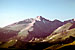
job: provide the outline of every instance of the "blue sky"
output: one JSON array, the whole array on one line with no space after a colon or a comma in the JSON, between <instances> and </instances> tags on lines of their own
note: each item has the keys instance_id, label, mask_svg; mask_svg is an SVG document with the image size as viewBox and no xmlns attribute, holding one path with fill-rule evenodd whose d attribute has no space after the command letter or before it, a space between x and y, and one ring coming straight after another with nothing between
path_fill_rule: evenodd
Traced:
<instances>
[{"instance_id":1,"label":"blue sky","mask_svg":"<svg viewBox=\"0 0 75 50\"><path fill-rule=\"evenodd\" d=\"M50 20L58 19L62 21L70 19L75 18L75 0L0 0L0 27L2 27L10 24L15 22L23 20L29 18L36 18L36 16L42 16Z\"/></svg>"}]
</instances>

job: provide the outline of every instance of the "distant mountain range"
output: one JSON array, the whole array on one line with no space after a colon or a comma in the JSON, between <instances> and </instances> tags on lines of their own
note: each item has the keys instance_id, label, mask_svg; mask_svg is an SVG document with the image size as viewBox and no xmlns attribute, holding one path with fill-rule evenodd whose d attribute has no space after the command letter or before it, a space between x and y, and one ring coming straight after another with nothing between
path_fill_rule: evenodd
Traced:
<instances>
[{"instance_id":1,"label":"distant mountain range","mask_svg":"<svg viewBox=\"0 0 75 50\"><path fill-rule=\"evenodd\" d=\"M20 48L28 50L29 49L30 49L34 50L39 49L37 50L42 49L40 50L45 49L46 50L47 49L51 50L49 49L55 50L61 48L65 46L71 45L75 45L74 39L75 41L75 19L71 19L63 22L56 19L53 21L49 21L51 20L45 19L45 18L41 16L37 16L36 18L32 18L17 22L16 22L12 24L10 24L4 27L5 28L0 28L0 48Z\"/></svg>"},{"instance_id":2,"label":"distant mountain range","mask_svg":"<svg viewBox=\"0 0 75 50\"><path fill-rule=\"evenodd\" d=\"M21 21L14 23L4 27L5 28L0 28L0 41L6 41L12 38L16 38L23 41L27 41L25 42L32 40L30 39L40 38L44 38L52 34L54 30L55 30L61 26L62 26L68 23L72 23L73 24L69 29L75 28L75 20L74 19L68 20L63 22L58 20L51 21L46 19L41 16L38 16L34 19L32 18ZM60 31L60 30L59 29L59 31Z\"/></svg>"}]
</instances>

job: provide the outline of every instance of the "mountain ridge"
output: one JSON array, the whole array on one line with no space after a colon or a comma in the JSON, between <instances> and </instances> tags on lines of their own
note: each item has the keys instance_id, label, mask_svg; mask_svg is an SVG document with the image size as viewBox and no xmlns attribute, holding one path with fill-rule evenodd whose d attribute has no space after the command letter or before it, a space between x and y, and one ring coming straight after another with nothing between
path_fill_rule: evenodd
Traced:
<instances>
[{"instance_id":1,"label":"mountain ridge","mask_svg":"<svg viewBox=\"0 0 75 50\"><path fill-rule=\"evenodd\" d=\"M3 29L15 31L17 32L18 30L17 36L20 36L17 38L20 38L20 40L26 41L24 40L28 41L32 39L33 38L44 38L48 36L55 30L59 27L69 22L73 23L73 26L72 25L71 29L74 28L75 28L75 24L74 26L75 23L72 22L74 22L74 19L69 20L62 22L56 19L53 21L49 21L51 20L45 19L45 18L41 16L37 16L37 17L33 19L34 18L27 19L13 24L7 26L3 28ZM10 33L11 33L11 32L10 31ZM26 33L25 34L25 32L26 32ZM0 34L1 34L1 33L0 32ZM25 36L24 37L24 35L25 35Z\"/></svg>"}]
</instances>

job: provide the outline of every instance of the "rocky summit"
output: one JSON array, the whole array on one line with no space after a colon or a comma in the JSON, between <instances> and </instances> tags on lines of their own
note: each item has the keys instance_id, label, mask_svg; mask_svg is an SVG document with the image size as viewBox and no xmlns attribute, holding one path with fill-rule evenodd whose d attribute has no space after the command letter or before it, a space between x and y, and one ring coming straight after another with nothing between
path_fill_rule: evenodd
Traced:
<instances>
[{"instance_id":1,"label":"rocky summit","mask_svg":"<svg viewBox=\"0 0 75 50\"><path fill-rule=\"evenodd\" d=\"M2 31L0 30L1 33L0 34L5 33L6 34L0 35L1 39L3 37L3 38L6 37L6 35L8 35L8 38L11 38L12 36L14 37L13 35L16 34L15 37L20 40L28 42L27 41L30 41L31 39L35 39L35 38L44 38L50 35L53 34L54 31L55 31L57 28L59 28L60 26L63 26L64 24L69 23L69 22L73 24L69 29L75 28L75 20L73 19L72 20L68 20L63 22L56 19L53 21L46 19L43 17L42 16L37 16L36 18L33 19L34 18L26 19L27 20L19 21L19 22L15 22L16 23L10 24L10 25L4 27L4 28L1 28L1 29L4 29L5 31ZM9 36L9 32L11 36ZM59 30L60 31L60 29ZM6 31L6 30L8 30ZM12 30L10 31L10 30ZM15 32L13 33L13 32ZM62 31L62 30L61 31ZM16 34L17 33L17 34ZM5 39L4 40L5 40Z\"/></svg>"},{"instance_id":2,"label":"rocky summit","mask_svg":"<svg viewBox=\"0 0 75 50\"><path fill-rule=\"evenodd\" d=\"M34 18L27 19L22 21L16 22L7 26L3 27L5 28L0 28L0 48L17 48L15 49L20 48L21 49L22 48L28 50L32 49L33 50L38 50L36 49L40 50L44 50L42 49L47 50L47 49L51 50L49 49L55 50L61 48L65 46L71 45L75 45L75 19L67 20L63 22L56 19L52 21L44 18L45 17L39 16L37 16L37 17L33 19Z\"/></svg>"},{"instance_id":3,"label":"rocky summit","mask_svg":"<svg viewBox=\"0 0 75 50\"><path fill-rule=\"evenodd\" d=\"M23 29L19 32L19 36L23 37L21 38L25 37L27 35L29 36L26 38L27 40L31 40L33 37L36 38L42 38L46 37L52 33L55 29L63 25L63 22L62 22L58 20L50 21L46 19L41 16L37 16L37 18L35 18L35 19L31 24L30 22L29 26ZM26 33L24 32L28 32ZM25 34L25 36L23 35ZM57 24L58 24L58 25L57 26ZM25 40L26 39L24 39L24 40Z\"/></svg>"}]
</instances>

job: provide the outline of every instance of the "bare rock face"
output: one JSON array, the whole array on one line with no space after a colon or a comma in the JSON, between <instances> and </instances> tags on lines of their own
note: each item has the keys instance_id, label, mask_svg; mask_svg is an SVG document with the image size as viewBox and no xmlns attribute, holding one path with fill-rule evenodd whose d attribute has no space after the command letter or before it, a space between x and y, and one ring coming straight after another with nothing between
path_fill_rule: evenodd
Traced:
<instances>
[{"instance_id":1,"label":"bare rock face","mask_svg":"<svg viewBox=\"0 0 75 50\"><path fill-rule=\"evenodd\" d=\"M34 22L32 28L34 29L32 31L29 31L31 33L34 34L35 37L45 37L51 34L55 29L64 24L63 23L59 21L56 21L56 20L55 21L50 21L40 16L38 16L38 18L35 20L35 23ZM39 19L38 21L37 19ZM57 24L59 24L57 25ZM40 21L39 21L40 20Z\"/></svg>"},{"instance_id":2,"label":"bare rock face","mask_svg":"<svg viewBox=\"0 0 75 50\"><path fill-rule=\"evenodd\" d=\"M35 18L35 19L31 24L30 22L29 26L21 30L18 35L19 36L22 37L22 40L26 40L24 41L28 40L27 41L32 39L33 37L38 38L42 38L46 37L51 34L54 30L63 25L63 22L62 22L58 20L50 21L46 19L41 16L37 16L37 18ZM27 34L27 38L25 38L23 38L24 36L25 34L25 37L26 37ZM25 33L26 32L28 33ZM22 36L20 36L20 35L21 35Z\"/></svg>"}]
</instances>

